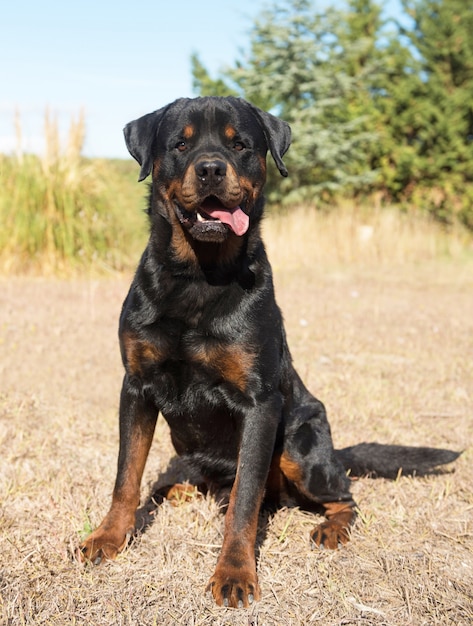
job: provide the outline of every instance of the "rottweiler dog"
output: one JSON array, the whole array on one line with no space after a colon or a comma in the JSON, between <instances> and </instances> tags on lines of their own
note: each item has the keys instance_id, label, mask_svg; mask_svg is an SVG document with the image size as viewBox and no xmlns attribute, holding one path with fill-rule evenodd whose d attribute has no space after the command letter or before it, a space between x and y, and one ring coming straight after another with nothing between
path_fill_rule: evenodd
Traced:
<instances>
[{"instance_id":1,"label":"rottweiler dog","mask_svg":"<svg viewBox=\"0 0 473 626\"><path fill-rule=\"evenodd\" d=\"M149 204L150 236L122 310L118 331L125 372L120 401L120 442L117 474L111 507L103 522L80 547L80 558L96 563L116 556L135 529L135 513L140 501L140 484L159 412L168 422L175 450L208 488L230 488L223 544L216 568L208 586L219 606L246 607L261 596L256 573L255 546L258 518L263 501L276 505L289 499L305 509L323 511L327 519L312 530L311 539L316 545L334 549L347 542L356 511L347 473L396 476L398 471L423 473L440 464L455 460L457 453L445 450L364 444L335 451L324 407L306 388L292 365L281 314L275 300L271 269L261 237L267 150L283 176L288 174L282 159L290 145L291 133L287 123L239 98L208 97L178 100L125 126L126 145L141 167L139 181L152 174Z\"/></svg>"}]
</instances>

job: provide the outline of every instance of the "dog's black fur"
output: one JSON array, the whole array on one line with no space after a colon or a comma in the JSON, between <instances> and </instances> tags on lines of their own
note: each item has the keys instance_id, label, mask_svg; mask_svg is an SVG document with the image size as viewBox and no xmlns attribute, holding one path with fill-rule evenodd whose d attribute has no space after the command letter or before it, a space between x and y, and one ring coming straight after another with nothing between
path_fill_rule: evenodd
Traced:
<instances>
[{"instance_id":1,"label":"dog's black fur","mask_svg":"<svg viewBox=\"0 0 473 626\"><path fill-rule=\"evenodd\" d=\"M363 444L335 452L330 431L323 404L308 392L293 367L279 308L275 301L271 270L259 232L264 202L262 192L266 174L266 154L268 149L283 177L287 174L282 158L291 143L288 124L238 98L208 98L182 99L128 124L124 130L128 149L141 166L140 181L153 173L149 209L151 227L150 238L123 306L119 332L125 372L120 404L120 446L117 476L111 509L98 529L82 544L81 557L94 561L115 557L134 527L140 495L140 483L159 411L167 419L177 454L183 455L208 486L231 486L222 551L209 585L217 604L244 607L260 597L254 556L258 513L264 499L275 504L288 497L307 509L322 507L328 519L310 534L316 544L334 548L347 541L355 513L347 471L393 477L400 471L424 473L459 456L447 450Z\"/></svg>"}]
</instances>

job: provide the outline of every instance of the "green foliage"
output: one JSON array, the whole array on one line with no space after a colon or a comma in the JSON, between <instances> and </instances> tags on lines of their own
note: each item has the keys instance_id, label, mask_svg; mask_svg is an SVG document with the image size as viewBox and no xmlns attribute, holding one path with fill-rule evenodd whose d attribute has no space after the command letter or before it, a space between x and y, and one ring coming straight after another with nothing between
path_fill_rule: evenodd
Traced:
<instances>
[{"instance_id":1,"label":"green foliage","mask_svg":"<svg viewBox=\"0 0 473 626\"><path fill-rule=\"evenodd\" d=\"M420 76L422 83L417 91L421 109L415 135L416 145L417 166L423 185L435 189L440 189L444 196L443 201L448 222L455 212L466 224L473 219L473 208L468 209L468 197L472 197L473 170L473 9L461 0L425 0L419 1L403 0L404 7L413 20L413 27L406 35L419 54Z\"/></svg>"},{"instance_id":2,"label":"green foliage","mask_svg":"<svg viewBox=\"0 0 473 626\"><path fill-rule=\"evenodd\" d=\"M360 84L358 77L345 71L335 72L326 59L332 59L341 66L343 56L351 55L354 60L359 48L359 41L354 35L352 40L345 43L337 30L339 14L331 10L322 14L314 13L311 3L306 0L293 0L263 12L254 27L251 38L251 48L247 59L226 72L227 83L238 87L238 92L261 108L274 111L290 123L293 131L293 145L286 159L292 178L272 186L274 174L270 179L269 194L273 200L284 203L293 203L321 197L328 198L345 189L358 190L368 185L376 178L366 159L367 148L376 138L376 134L367 126L365 113L356 103L359 98ZM202 68L199 64L197 77L207 90L199 93L211 93L212 81L202 79ZM224 93L221 78L214 82L220 93Z\"/></svg>"},{"instance_id":3,"label":"green foliage","mask_svg":"<svg viewBox=\"0 0 473 626\"><path fill-rule=\"evenodd\" d=\"M380 3L373 0L347 0L345 7L318 12L310 0L284 0L263 11L254 23L246 56L212 80L197 57L193 57L194 87L197 93L224 95L231 93L241 95L262 108L273 111L291 124L295 138L286 159L291 178L274 185L270 176L270 199L290 203L304 200L330 200L341 195L353 196L377 191L387 200L419 205L437 219L447 224L457 220L471 228L473 224L473 26L473 10L462 0L402 0L404 10L399 23L383 21Z\"/></svg>"}]
</instances>

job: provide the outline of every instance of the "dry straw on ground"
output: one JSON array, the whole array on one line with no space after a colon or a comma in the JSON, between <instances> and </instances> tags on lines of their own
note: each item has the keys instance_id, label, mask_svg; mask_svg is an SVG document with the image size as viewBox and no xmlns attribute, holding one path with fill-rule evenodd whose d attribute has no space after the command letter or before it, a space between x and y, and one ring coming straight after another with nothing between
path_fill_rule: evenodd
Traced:
<instances>
[{"instance_id":1,"label":"dry straw on ground","mask_svg":"<svg viewBox=\"0 0 473 626\"><path fill-rule=\"evenodd\" d=\"M310 387L327 405L337 447L370 440L439 446L466 450L456 464L441 475L392 481L361 479L352 486L361 511L350 544L339 552L312 551L307 538L314 517L297 509L281 509L273 517L261 516L257 561L263 599L249 610L219 609L204 591L222 541L223 519L218 502L206 497L175 507L162 504L151 527L115 562L96 568L81 567L69 557L82 535L98 523L108 507L116 466L118 397L122 373L116 339L116 320L129 279L69 281L30 279L1 280L0 302L0 625L38 625L252 625L468 625L473 623L473 479L471 445L473 430L473 276L471 262L457 260L441 261L409 257L389 259L384 241L384 258L364 256L364 263L339 258L344 244L352 250L360 243L340 241L334 229L323 234L299 214L282 225L267 223L279 301L285 315L290 343L298 369ZM160 471L166 470L172 453L166 426L160 421L144 479L142 495L147 496ZM376 223L370 235L361 245L377 244Z\"/></svg>"}]
</instances>

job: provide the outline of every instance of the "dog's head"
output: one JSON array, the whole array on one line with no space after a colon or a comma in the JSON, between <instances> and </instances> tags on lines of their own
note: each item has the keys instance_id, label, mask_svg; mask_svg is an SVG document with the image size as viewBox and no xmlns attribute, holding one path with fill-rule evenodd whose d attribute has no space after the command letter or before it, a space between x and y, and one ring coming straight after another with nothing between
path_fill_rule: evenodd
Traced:
<instances>
[{"instance_id":1,"label":"dog's head","mask_svg":"<svg viewBox=\"0 0 473 626\"><path fill-rule=\"evenodd\" d=\"M200 242L223 242L229 237L241 237L248 231L254 207L260 197L266 176L266 155L269 150L281 174L287 177L287 171L282 161L282 157L290 145L290 129L288 124L241 99L236 98L205 97L192 99L180 99L165 107L129 123L124 130L128 150L141 166L140 181L153 172L153 195L171 225L178 222L188 236Z\"/></svg>"}]
</instances>

